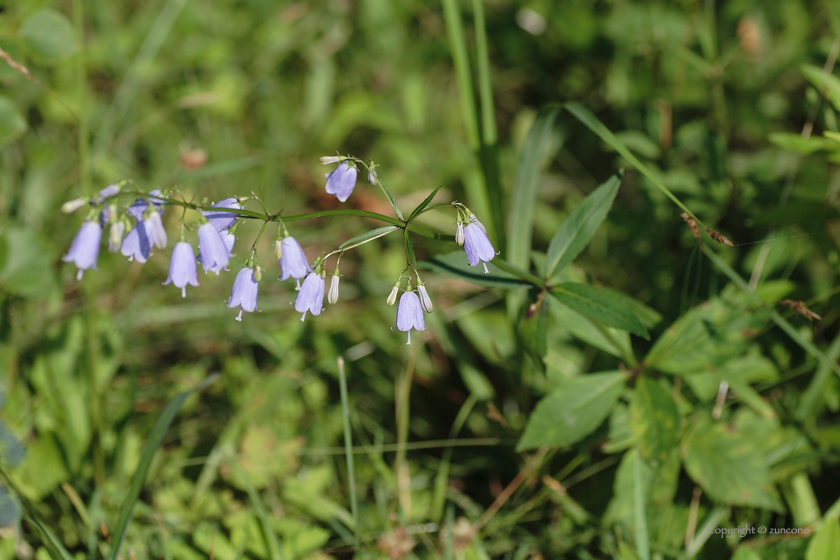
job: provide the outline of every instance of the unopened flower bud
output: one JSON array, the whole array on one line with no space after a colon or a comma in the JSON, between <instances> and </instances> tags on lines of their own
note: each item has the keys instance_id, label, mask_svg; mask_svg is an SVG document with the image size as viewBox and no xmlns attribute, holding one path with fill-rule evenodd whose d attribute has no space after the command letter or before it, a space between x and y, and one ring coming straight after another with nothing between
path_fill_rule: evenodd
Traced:
<instances>
[{"instance_id":1,"label":"unopened flower bud","mask_svg":"<svg viewBox=\"0 0 840 560\"><path fill-rule=\"evenodd\" d=\"M333 274L331 280L330 287L328 295L328 301L330 304L334 304L337 302L339 295L339 282L340 276L337 274Z\"/></svg>"},{"instance_id":2,"label":"unopened flower bud","mask_svg":"<svg viewBox=\"0 0 840 560\"><path fill-rule=\"evenodd\" d=\"M108 242L110 252L117 252L120 248L122 241L122 237L125 230L125 223L122 221L116 221L110 224L109 244Z\"/></svg>"},{"instance_id":3,"label":"unopened flower bud","mask_svg":"<svg viewBox=\"0 0 840 560\"><path fill-rule=\"evenodd\" d=\"M325 165L332 164L340 162L343 158L339 156L325 156L320 158L320 163Z\"/></svg>"},{"instance_id":4,"label":"unopened flower bud","mask_svg":"<svg viewBox=\"0 0 840 560\"><path fill-rule=\"evenodd\" d=\"M253 276L255 281L259 282L262 278L262 269L260 266L256 266L254 270L254 274Z\"/></svg>"},{"instance_id":5,"label":"unopened flower bud","mask_svg":"<svg viewBox=\"0 0 840 560\"><path fill-rule=\"evenodd\" d=\"M456 232L455 239L456 237L456 242L459 246L463 246L465 240L464 233L464 223L460 221L457 222Z\"/></svg>"},{"instance_id":6,"label":"unopened flower bud","mask_svg":"<svg viewBox=\"0 0 840 560\"><path fill-rule=\"evenodd\" d=\"M418 286L417 286L422 307L427 313L431 313L433 310L433 305L424 284L418 280Z\"/></svg>"},{"instance_id":7,"label":"unopened flower bud","mask_svg":"<svg viewBox=\"0 0 840 560\"><path fill-rule=\"evenodd\" d=\"M396 302L399 290L399 280L393 287L388 297L386 302L388 306L393 306Z\"/></svg>"},{"instance_id":8,"label":"unopened flower bud","mask_svg":"<svg viewBox=\"0 0 840 560\"><path fill-rule=\"evenodd\" d=\"M62 213L69 214L74 212L80 208L88 204L88 200L84 198L80 198L68 201L64 203L61 207Z\"/></svg>"},{"instance_id":9,"label":"unopened flower bud","mask_svg":"<svg viewBox=\"0 0 840 560\"><path fill-rule=\"evenodd\" d=\"M368 181L371 185L376 186L377 184L377 174L375 170L371 169L368 174Z\"/></svg>"},{"instance_id":10,"label":"unopened flower bud","mask_svg":"<svg viewBox=\"0 0 840 560\"><path fill-rule=\"evenodd\" d=\"M116 204L110 204L108 207L108 221L113 224L118 220L118 210Z\"/></svg>"},{"instance_id":11,"label":"unopened flower bud","mask_svg":"<svg viewBox=\"0 0 840 560\"><path fill-rule=\"evenodd\" d=\"M97 199L97 203L101 203L105 200L119 194L121 187L116 184L112 184L99 191Z\"/></svg>"},{"instance_id":12,"label":"unopened flower bud","mask_svg":"<svg viewBox=\"0 0 840 560\"><path fill-rule=\"evenodd\" d=\"M282 239L277 239L275 240L274 249L275 256L278 260L282 257L283 251L282 243Z\"/></svg>"}]
</instances>

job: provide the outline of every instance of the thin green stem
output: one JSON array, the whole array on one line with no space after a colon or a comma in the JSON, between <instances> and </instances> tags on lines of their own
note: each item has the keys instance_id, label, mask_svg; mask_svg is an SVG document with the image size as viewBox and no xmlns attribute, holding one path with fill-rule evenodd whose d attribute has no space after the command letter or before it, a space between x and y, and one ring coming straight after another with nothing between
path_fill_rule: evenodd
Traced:
<instances>
[{"instance_id":1,"label":"thin green stem","mask_svg":"<svg viewBox=\"0 0 840 560\"><path fill-rule=\"evenodd\" d=\"M545 280L518 268L501 259L494 259L492 264L500 269L521 279L531 283L537 287L541 288L545 288Z\"/></svg>"},{"instance_id":2,"label":"thin green stem","mask_svg":"<svg viewBox=\"0 0 840 560\"><path fill-rule=\"evenodd\" d=\"M361 543L360 538L360 530L356 489L355 482L354 459L350 420L350 416L348 395L345 371L345 363L343 357L338 357L338 367L343 417L345 448L345 455L348 472L349 485L351 502L351 508L354 525L354 545L356 550L360 550Z\"/></svg>"}]
</instances>

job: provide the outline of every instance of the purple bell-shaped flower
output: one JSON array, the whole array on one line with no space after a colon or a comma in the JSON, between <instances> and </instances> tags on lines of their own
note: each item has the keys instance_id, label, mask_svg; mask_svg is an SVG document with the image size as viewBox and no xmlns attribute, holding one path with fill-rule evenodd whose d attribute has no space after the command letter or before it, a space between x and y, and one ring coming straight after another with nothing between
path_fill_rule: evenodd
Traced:
<instances>
[{"instance_id":1,"label":"purple bell-shaped flower","mask_svg":"<svg viewBox=\"0 0 840 560\"><path fill-rule=\"evenodd\" d=\"M182 297L186 297L186 287L188 284L196 287L199 285L197 277L197 266L195 254L191 245L185 241L181 241L176 244L173 250L170 264L168 277L164 285L174 284L176 287L181 289Z\"/></svg>"},{"instance_id":2,"label":"purple bell-shaped flower","mask_svg":"<svg viewBox=\"0 0 840 560\"><path fill-rule=\"evenodd\" d=\"M83 276L84 271L90 268L96 269L96 265L100 246L102 232L102 228L98 221L92 220L87 220L82 225L79 231L75 237L68 252L61 258L65 262L72 262L78 267L77 280L81 280Z\"/></svg>"},{"instance_id":3,"label":"purple bell-shaped flower","mask_svg":"<svg viewBox=\"0 0 840 560\"><path fill-rule=\"evenodd\" d=\"M357 177L358 171L354 164L349 161L344 161L334 170L330 173L324 175L327 180L326 192L336 196L340 202L345 202L349 197L354 189Z\"/></svg>"},{"instance_id":4,"label":"purple bell-shaped flower","mask_svg":"<svg viewBox=\"0 0 840 560\"><path fill-rule=\"evenodd\" d=\"M315 316L319 315L323 307L323 303L325 292L325 280L319 273L313 271L307 275L299 291L295 303L295 310L303 314L301 320L303 322L308 311Z\"/></svg>"},{"instance_id":5,"label":"purple bell-shaped flower","mask_svg":"<svg viewBox=\"0 0 840 560\"><path fill-rule=\"evenodd\" d=\"M483 264L485 273L489 273L486 263L492 260L496 255L495 250L486 233L484 226L475 217L471 215L471 221L464 227L464 246L470 266L477 266L480 260Z\"/></svg>"},{"instance_id":6,"label":"purple bell-shaped flower","mask_svg":"<svg viewBox=\"0 0 840 560\"><path fill-rule=\"evenodd\" d=\"M213 272L217 274L229 264L230 253L225 244L219 232L211 223L208 222L201 225L198 230L199 250L202 266L205 272Z\"/></svg>"},{"instance_id":7,"label":"purple bell-shaped flower","mask_svg":"<svg viewBox=\"0 0 840 560\"><path fill-rule=\"evenodd\" d=\"M410 332L412 328L418 331L425 331L425 321L421 302L417 294L412 291L407 291L402 294L399 301L396 320L396 326L399 331L408 332L408 337L407 344L410 344Z\"/></svg>"},{"instance_id":8,"label":"purple bell-shaped flower","mask_svg":"<svg viewBox=\"0 0 840 560\"><path fill-rule=\"evenodd\" d=\"M257 278L259 275L259 267L254 268L246 267L239 271L232 287L232 292L227 305L230 308L240 307L240 311L236 318L237 321L242 321L242 311L251 312L256 311L259 284Z\"/></svg>"}]
</instances>

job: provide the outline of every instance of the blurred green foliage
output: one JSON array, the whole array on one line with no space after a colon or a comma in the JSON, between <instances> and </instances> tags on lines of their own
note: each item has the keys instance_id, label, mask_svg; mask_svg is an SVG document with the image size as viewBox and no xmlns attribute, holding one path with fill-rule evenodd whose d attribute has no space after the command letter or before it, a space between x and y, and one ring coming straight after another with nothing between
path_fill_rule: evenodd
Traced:
<instances>
[{"instance_id":1,"label":"blurred green foliage","mask_svg":"<svg viewBox=\"0 0 840 560\"><path fill-rule=\"evenodd\" d=\"M840 79L834 65L840 46L840 4L831 0L673 0L459 1L316 0L307 2L150 0L17 0L0 6L0 238L0 372L4 389L0 421L0 558L112 558L121 527L128 527L120 557L177 559L488 558L835 560L840 536L838 495L840 314L837 310ZM258 193L271 212L298 213L337 208L325 191L318 158L338 152L372 159L407 215L440 185L436 201L460 200L477 210L502 253L484 277L450 243L414 237L414 249L436 307L408 348L384 299L406 262L399 236L380 238L342 257L341 301L302 324L289 305L296 294L265 274L257 312L238 322L224 305L232 277L205 275L186 301L165 280L169 252L157 251L144 266L102 251L98 267L77 283L73 267L60 262L82 218L60 214L60 204L127 177L147 189L176 186L199 202ZM382 223L348 217L289 223L309 256L329 249ZM734 240L735 248L696 240L668 193L678 198L702 223ZM389 214L389 204L361 180L348 206ZM348 413L355 455L355 514L343 440L343 412ZM428 212L418 219L425 227L452 234L453 213ZM340 406L337 357L346 359L350 407ZM256 247L270 272L273 231ZM822 318L811 323L793 309L800 299ZM719 533L737 527L769 528L768 534ZM163 220L175 232L181 212L170 208ZM260 224L245 223L237 233L253 240ZM615 134L610 141L595 132L599 121ZM806 534L776 534L773 528L808 529ZM248 256L239 246L234 267Z\"/></svg>"}]
</instances>

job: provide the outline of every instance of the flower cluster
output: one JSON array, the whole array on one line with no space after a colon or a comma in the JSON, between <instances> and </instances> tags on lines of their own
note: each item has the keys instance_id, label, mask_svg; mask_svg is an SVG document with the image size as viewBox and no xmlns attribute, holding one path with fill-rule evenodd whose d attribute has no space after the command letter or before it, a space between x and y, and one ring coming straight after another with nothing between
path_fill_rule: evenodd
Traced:
<instances>
[{"instance_id":1,"label":"flower cluster","mask_svg":"<svg viewBox=\"0 0 840 560\"><path fill-rule=\"evenodd\" d=\"M274 251L280 270L279 281L295 278L297 295L294 306L304 322L308 313L317 317L323 309L325 293L330 304L338 302L340 277L339 264L343 252L386 234L361 236L357 243L320 255L310 263L298 241L288 233L280 214L259 214L243 208L244 201L257 199L230 197L205 207L171 197L177 190L167 191L153 190L147 193L125 193L123 183L109 185L91 197L68 201L61 207L66 214L88 206L90 211L63 260L77 265L77 279L81 280L85 271L96 267L104 228L108 228L108 247L110 252L119 252L131 261L146 263L154 248L164 249L169 242L162 218L167 206L174 205L201 211L198 223L185 224L182 215L179 241L174 244L165 285L174 285L185 298L187 285L198 287L198 262L205 274L227 272L236 240L236 227L245 219L264 220L264 225L252 246L243 268L237 272L227 306L240 309L235 320L241 321L243 312L255 312L263 268L258 264L256 250L257 242L270 221L279 222ZM389 307L395 305L405 277L407 282L397 306L396 329L407 333L409 345L411 330L425 331L424 312L432 313L432 301L414 265L412 252L407 266L394 285L386 302ZM332 172L326 174L325 191L344 203L351 195L355 187L360 165L366 168L368 182L386 193L403 225L392 230L408 229L410 220L404 220L393 198L381 182L373 162L367 163L348 156L328 156L320 159L323 164L339 164ZM476 267L480 261L488 274L487 264L496 254L484 227L469 208L459 203L451 203L457 213L455 241L464 247L469 265ZM337 254L335 269L327 292L325 270L327 258ZM119 196L139 196L120 211ZM186 240L186 230L196 232L198 252L196 256L195 244Z\"/></svg>"}]
</instances>

